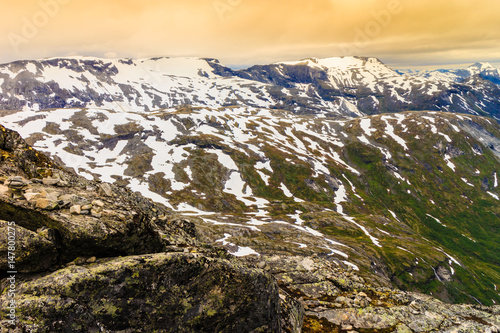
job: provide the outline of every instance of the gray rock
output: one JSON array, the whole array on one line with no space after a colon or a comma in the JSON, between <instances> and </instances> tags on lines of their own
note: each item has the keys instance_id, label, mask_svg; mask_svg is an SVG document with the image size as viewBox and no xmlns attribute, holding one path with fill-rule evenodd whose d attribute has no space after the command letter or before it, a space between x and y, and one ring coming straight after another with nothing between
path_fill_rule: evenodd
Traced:
<instances>
[{"instance_id":1,"label":"gray rock","mask_svg":"<svg viewBox=\"0 0 500 333\"><path fill-rule=\"evenodd\" d=\"M282 332L300 332L303 310L299 303L281 293L274 279L260 271L247 268L236 262L194 254L169 253L137 256L115 259L102 264L96 264L87 267L71 266L30 282L19 283L17 300L18 310L24 314L19 317L19 326L28 331L40 326L50 331L73 331L75 327L84 327L86 331L122 332L126 331L217 332ZM2 315L8 304L7 294L1 294L0 305Z\"/></svg>"},{"instance_id":2,"label":"gray rock","mask_svg":"<svg viewBox=\"0 0 500 333\"><path fill-rule=\"evenodd\" d=\"M58 254L55 245L48 239L18 225L12 226L6 221L0 220L0 269L4 271L13 270L23 273L30 273L46 271L57 263ZM8 252L15 254L13 267L9 267ZM8 237L13 235L15 250L9 251L9 241L12 241Z\"/></svg>"},{"instance_id":3,"label":"gray rock","mask_svg":"<svg viewBox=\"0 0 500 333\"><path fill-rule=\"evenodd\" d=\"M106 183L101 183L99 186L100 191L102 195L108 196L108 197L113 195L113 192L111 187L110 184Z\"/></svg>"},{"instance_id":4,"label":"gray rock","mask_svg":"<svg viewBox=\"0 0 500 333\"><path fill-rule=\"evenodd\" d=\"M44 178L42 181L44 185L52 186L57 185L60 181L59 179L49 178Z\"/></svg>"},{"instance_id":5,"label":"gray rock","mask_svg":"<svg viewBox=\"0 0 500 333\"><path fill-rule=\"evenodd\" d=\"M21 190L27 187L28 185L28 183L19 176L14 176L16 177L12 177L6 180L4 184L7 185L10 189L17 190Z\"/></svg>"}]
</instances>

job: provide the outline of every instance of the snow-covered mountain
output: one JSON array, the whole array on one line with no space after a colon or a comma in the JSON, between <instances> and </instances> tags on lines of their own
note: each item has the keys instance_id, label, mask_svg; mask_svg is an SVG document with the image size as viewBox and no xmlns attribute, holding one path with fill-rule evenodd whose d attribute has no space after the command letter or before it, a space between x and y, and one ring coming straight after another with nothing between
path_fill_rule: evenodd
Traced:
<instances>
[{"instance_id":1,"label":"snow-covered mountain","mask_svg":"<svg viewBox=\"0 0 500 333\"><path fill-rule=\"evenodd\" d=\"M450 75L399 74L374 58L345 57L284 62L234 71L212 59L183 58L127 59L110 60L74 57L15 62L0 66L0 123L20 133L29 143L85 177L128 187L170 208L172 213L192 220L212 244L222 244L235 256L289 254L323 257L341 267L350 267L374 283L436 294L445 301L498 303L500 239L498 235L499 215L500 129L498 125L500 86L481 74L495 71L486 65L472 67L462 78Z\"/></svg>"},{"instance_id":2,"label":"snow-covered mountain","mask_svg":"<svg viewBox=\"0 0 500 333\"><path fill-rule=\"evenodd\" d=\"M214 108L230 106L244 106L286 110L301 114L321 114L346 117L413 110L429 110L459 112L500 118L500 91L498 70L486 65L476 65L464 71L453 71L425 73L414 75L399 74L374 58L349 57L321 59L309 59L293 62L284 62L234 71L213 59L183 58L158 58L139 60L71 57L48 59L37 61L18 61L0 66L0 108L7 110L43 110L53 108L95 107L136 112L144 112L187 105Z\"/></svg>"},{"instance_id":3,"label":"snow-covered mountain","mask_svg":"<svg viewBox=\"0 0 500 333\"><path fill-rule=\"evenodd\" d=\"M479 62L462 69L449 69L427 70L414 70L400 71L402 73L439 81L447 81L459 83L463 82L475 76L481 77L482 79L490 81L497 84L500 84L500 70L485 62Z\"/></svg>"},{"instance_id":4,"label":"snow-covered mountain","mask_svg":"<svg viewBox=\"0 0 500 333\"><path fill-rule=\"evenodd\" d=\"M321 116L299 115L292 112L240 106L214 109L189 107L143 112L89 108L2 112L1 124L15 129L36 148L47 153L85 177L125 186L165 205L184 218L189 215L214 244L224 244L234 255L299 253L308 255L319 254L340 265L358 270L374 283L437 293L447 301L473 301L470 295L487 303L500 302L499 295L490 288L500 283L496 276L499 247L497 232L500 194L497 177L500 170L500 129L495 120L475 116L426 111L366 116L343 120Z\"/></svg>"}]
</instances>

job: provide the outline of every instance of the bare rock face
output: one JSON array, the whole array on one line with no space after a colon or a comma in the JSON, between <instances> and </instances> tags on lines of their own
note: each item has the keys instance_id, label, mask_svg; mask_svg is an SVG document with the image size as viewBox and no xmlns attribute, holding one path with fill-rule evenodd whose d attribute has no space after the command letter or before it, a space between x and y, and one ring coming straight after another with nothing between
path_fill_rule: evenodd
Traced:
<instances>
[{"instance_id":1,"label":"bare rock face","mask_svg":"<svg viewBox=\"0 0 500 333\"><path fill-rule=\"evenodd\" d=\"M41 272L46 271L57 264L58 256L57 250L54 243L49 238L19 226L9 226L9 222L0 220L0 270L9 271L8 258L8 252L12 252L16 254L15 261L15 267L18 272L26 273ZM8 251L9 236L15 239L15 251Z\"/></svg>"},{"instance_id":2,"label":"bare rock face","mask_svg":"<svg viewBox=\"0 0 500 333\"><path fill-rule=\"evenodd\" d=\"M23 329L36 332L38 327L43 327L45 331L60 332L94 331L121 332L128 330L147 332L159 331L166 332L280 332L282 323L280 321L282 309L278 286L272 277L257 270L247 268L240 264L217 258L208 258L201 254L164 253L103 260L94 264L85 264L81 266L72 266L20 285L19 310L25 318L36 318L36 324L23 323ZM3 309L8 305L3 297L0 301ZM292 307L300 310L300 306L292 303Z\"/></svg>"},{"instance_id":3,"label":"bare rock face","mask_svg":"<svg viewBox=\"0 0 500 333\"><path fill-rule=\"evenodd\" d=\"M305 310L302 332L446 332L498 332L500 328L500 306L487 307L476 305L453 305L444 303L430 296L382 287L376 287L368 284L352 270L341 269L335 264L317 256L312 257L275 255L274 256L246 259L250 262L268 272L276 278L279 286L302 304Z\"/></svg>"}]
</instances>

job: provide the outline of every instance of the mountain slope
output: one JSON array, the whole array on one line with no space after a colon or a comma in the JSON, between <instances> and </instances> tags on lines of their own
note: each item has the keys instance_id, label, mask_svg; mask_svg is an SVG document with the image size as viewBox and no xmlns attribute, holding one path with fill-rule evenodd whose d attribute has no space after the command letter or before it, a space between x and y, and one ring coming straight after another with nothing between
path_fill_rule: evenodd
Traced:
<instances>
[{"instance_id":1,"label":"mountain slope","mask_svg":"<svg viewBox=\"0 0 500 333\"><path fill-rule=\"evenodd\" d=\"M286 111L234 107L221 109L191 108L157 111L146 114L94 109L60 109L37 112L13 112L1 118L1 122L18 130L35 147L51 154L84 176L127 186L192 218L210 242L225 245L234 255L319 254L344 267L352 267L368 280L378 284L432 293L444 300L458 302L473 302L475 298L486 305L500 302L496 289L500 282L500 267L498 229L500 223L498 175L500 168L500 128L495 121L480 117L434 112L414 112L370 116L341 121L323 117L302 116Z\"/></svg>"},{"instance_id":2,"label":"mountain slope","mask_svg":"<svg viewBox=\"0 0 500 333\"><path fill-rule=\"evenodd\" d=\"M351 266L346 270L328 255L294 254L269 254L245 256L241 259L228 255L223 249L212 247L202 242L200 230L181 215L172 214L166 207L114 185L86 180L68 172L24 142L17 133L0 126L0 219L0 251L3 255L0 264L4 271L16 269L15 275L2 273L0 280L2 291L0 295L0 331L72 332L91 331L121 332L129 331L200 331L240 332L251 330L266 332L335 332L353 330L364 332L446 332L453 331L482 332L495 331L500 325L500 306L456 305L445 304L430 296L370 285L353 271ZM8 240L15 233L16 260L8 264L10 247ZM223 243L232 235L226 234Z\"/></svg>"},{"instance_id":3,"label":"mountain slope","mask_svg":"<svg viewBox=\"0 0 500 333\"><path fill-rule=\"evenodd\" d=\"M0 108L7 110L44 110L52 108L94 107L137 112L144 112L166 108L175 108L187 105L212 108L232 106L245 106L287 110L300 114L325 114L329 116L347 117L414 110L434 110L467 113L500 118L498 70L484 66L476 70L466 70L468 74L426 75L402 75L392 70L375 58L345 57L341 58L313 59L252 67L235 71L222 65L215 59L183 58L157 58L140 60L70 57L48 59L36 61L21 61L0 65Z\"/></svg>"}]
</instances>

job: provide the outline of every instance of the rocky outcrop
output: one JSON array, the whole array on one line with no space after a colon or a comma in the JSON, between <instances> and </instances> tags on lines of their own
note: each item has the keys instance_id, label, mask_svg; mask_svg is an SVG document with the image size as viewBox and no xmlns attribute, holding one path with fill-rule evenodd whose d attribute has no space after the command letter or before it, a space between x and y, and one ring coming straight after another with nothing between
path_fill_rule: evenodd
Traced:
<instances>
[{"instance_id":1,"label":"rocky outcrop","mask_svg":"<svg viewBox=\"0 0 500 333\"><path fill-rule=\"evenodd\" d=\"M32 332L133 332L280 332L281 301L277 284L269 275L257 270L247 268L240 264L219 258L211 258L195 253L160 253L156 254L101 260L93 264L73 265L36 279L22 283L19 287L20 296L17 300L19 317L26 320L21 320L23 329ZM0 298L2 308L8 307L5 298ZM301 308L292 302L292 309Z\"/></svg>"},{"instance_id":2,"label":"rocky outcrop","mask_svg":"<svg viewBox=\"0 0 500 333\"><path fill-rule=\"evenodd\" d=\"M500 306L488 307L476 305L450 305L426 295L370 285L352 269L346 270L339 268L337 264L316 256L309 257L297 256L273 256L269 257L253 258L247 260L265 270L275 277L280 287L302 303L305 309L303 332L361 332L365 333L392 332L500 332Z\"/></svg>"}]
</instances>

